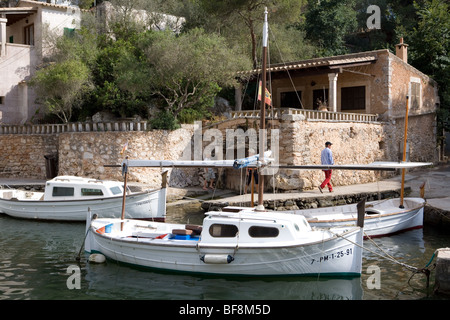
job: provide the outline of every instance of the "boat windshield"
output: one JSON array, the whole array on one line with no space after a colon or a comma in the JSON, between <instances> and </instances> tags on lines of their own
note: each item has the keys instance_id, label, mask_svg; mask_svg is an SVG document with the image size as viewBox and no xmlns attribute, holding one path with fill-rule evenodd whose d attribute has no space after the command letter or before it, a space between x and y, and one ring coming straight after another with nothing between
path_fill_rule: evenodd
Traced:
<instances>
[{"instance_id":1,"label":"boat windshield","mask_svg":"<svg viewBox=\"0 0 450 320\"><path fill-rule=\"evenodd\" d=\"M121 188L117 186L113 186L115 187L111 187L110 189L112 193L112 194L117 195L117 194L121 194L122 192Z\"/></svg>"},{"instance_id":2,"label":"boat windshield","mask_svg":"<svg viewBox=\"0 0 450 320\"><path fill-rule=\"evenodd\" d=\"M52 191L52 196L56 197L61 196L74 196L74 188L66 187L57 187L55 186Z\"/></svg>"}]
</instances>

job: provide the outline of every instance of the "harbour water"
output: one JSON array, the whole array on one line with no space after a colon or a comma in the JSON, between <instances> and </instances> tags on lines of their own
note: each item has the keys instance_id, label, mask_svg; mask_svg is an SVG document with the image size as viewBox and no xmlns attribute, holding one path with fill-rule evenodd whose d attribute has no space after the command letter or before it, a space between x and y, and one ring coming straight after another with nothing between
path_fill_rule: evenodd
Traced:
<instances>
[{"instance_id":1,"label":"harbour water","mask_svg":"<svg viewBox=\"0 0 450 320\"><path fill-rule=\"evenodd\" d=\"M430 286L426 288L426 276L421 273L413 275L411 271L394 262L379 257L377 253L385 254L378 249L381 248L399 262L419 268L425 267L436 249L450 246L450 234L427 227L388 237L374 239L376 246L366 239L365 245L370 251L366 250L363 259L363 273L361 277L346 279L333 279L317 277L309 277L261 279L202 277L183 274L162 273L134 268L109 261L103 264L87 263L87 255L82 251L80 262L76 259L83 242L86 226L82 223L43 222L15 219L0 214L0 300L111 300L242 300L311 300L396 300L449 299L433 295L434 274L432 270L430 279ZM170 221L185 223L199 223L204 215L195 208L190 210L173 210L167 213Z\"/></svg>"}]
</instances>

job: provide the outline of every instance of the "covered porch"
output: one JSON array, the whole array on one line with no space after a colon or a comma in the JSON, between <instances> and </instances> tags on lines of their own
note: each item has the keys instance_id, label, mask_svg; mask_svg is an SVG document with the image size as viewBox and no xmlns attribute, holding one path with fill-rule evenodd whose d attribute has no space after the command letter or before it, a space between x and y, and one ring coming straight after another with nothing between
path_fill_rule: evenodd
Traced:
<instances>
[{"instance_id":1,"label":"covered porch","mask_svg":"<svg viewBox=\"0 0 450 320\"><path fill-rule=\"evenodd\" d=\"M267 70L268 88L272 95L272 105L274 109L285 108L304 110L322 111L365 114L374 112L370 102L371 89L376 76L375 66L378 59L377 51L322 58L273 65ZM244 94L248 94L247 90L250 85L256 86L261 76L261 69L239 72L238 77L242 79L249 79L247 83L242 80L236 90L236 111L242 111L250 107L242 103Z\"/></svg>"}]
</instances>

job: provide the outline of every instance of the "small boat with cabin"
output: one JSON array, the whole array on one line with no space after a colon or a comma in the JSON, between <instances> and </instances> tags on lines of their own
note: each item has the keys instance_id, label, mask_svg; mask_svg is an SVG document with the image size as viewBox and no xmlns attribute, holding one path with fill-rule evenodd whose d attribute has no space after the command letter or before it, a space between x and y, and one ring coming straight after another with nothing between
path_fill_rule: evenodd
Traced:
<instances>
[{"instance_id":1,"label":"small boat with cabin","mask_svg":"<svg viewBox=\"0 0 450 320\"><path fill-rule=\"evenodd\" d=\"M121 210L124 194L126 198L125 216L129 218L150 219L164 222L165 216L166 187L134 193L127 188L124 193L124 183L118 181L102 180L72 176L58 176L46 182L44 192L39 192L11 189L0 189L0 212L13 217L30 219L64 221L86 221L86 212L89 208L95 211L101 217L121 217ZM163 198L164 202L159 202L158 198Z\"/></svg>"}]
</instances>

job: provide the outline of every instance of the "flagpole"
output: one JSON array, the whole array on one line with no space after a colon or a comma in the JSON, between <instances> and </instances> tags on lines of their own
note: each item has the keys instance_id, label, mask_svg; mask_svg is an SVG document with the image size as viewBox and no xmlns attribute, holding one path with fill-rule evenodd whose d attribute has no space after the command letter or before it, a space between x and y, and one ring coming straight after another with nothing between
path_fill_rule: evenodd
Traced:
<instances>
[{"instance_id":1,"label":"flagpole","mask_svg":"<svg viewBox=\"0 0 450 320\"><path fill-rule=\"evenodd\" d=\"M259 142L259 161L262 162L264 161L265 142L265 99L265 93L266 85L267 51L268 34L268 30L267 13L268 15L267 7L265 7L264 17L263 32L262 67L262 77L261 96L260 119ZM258 170L259 179L258 180L258 203L257 210L264 210L263 200L264 184L264 176L260 170Z\"/></svg>"}]
</instances>

